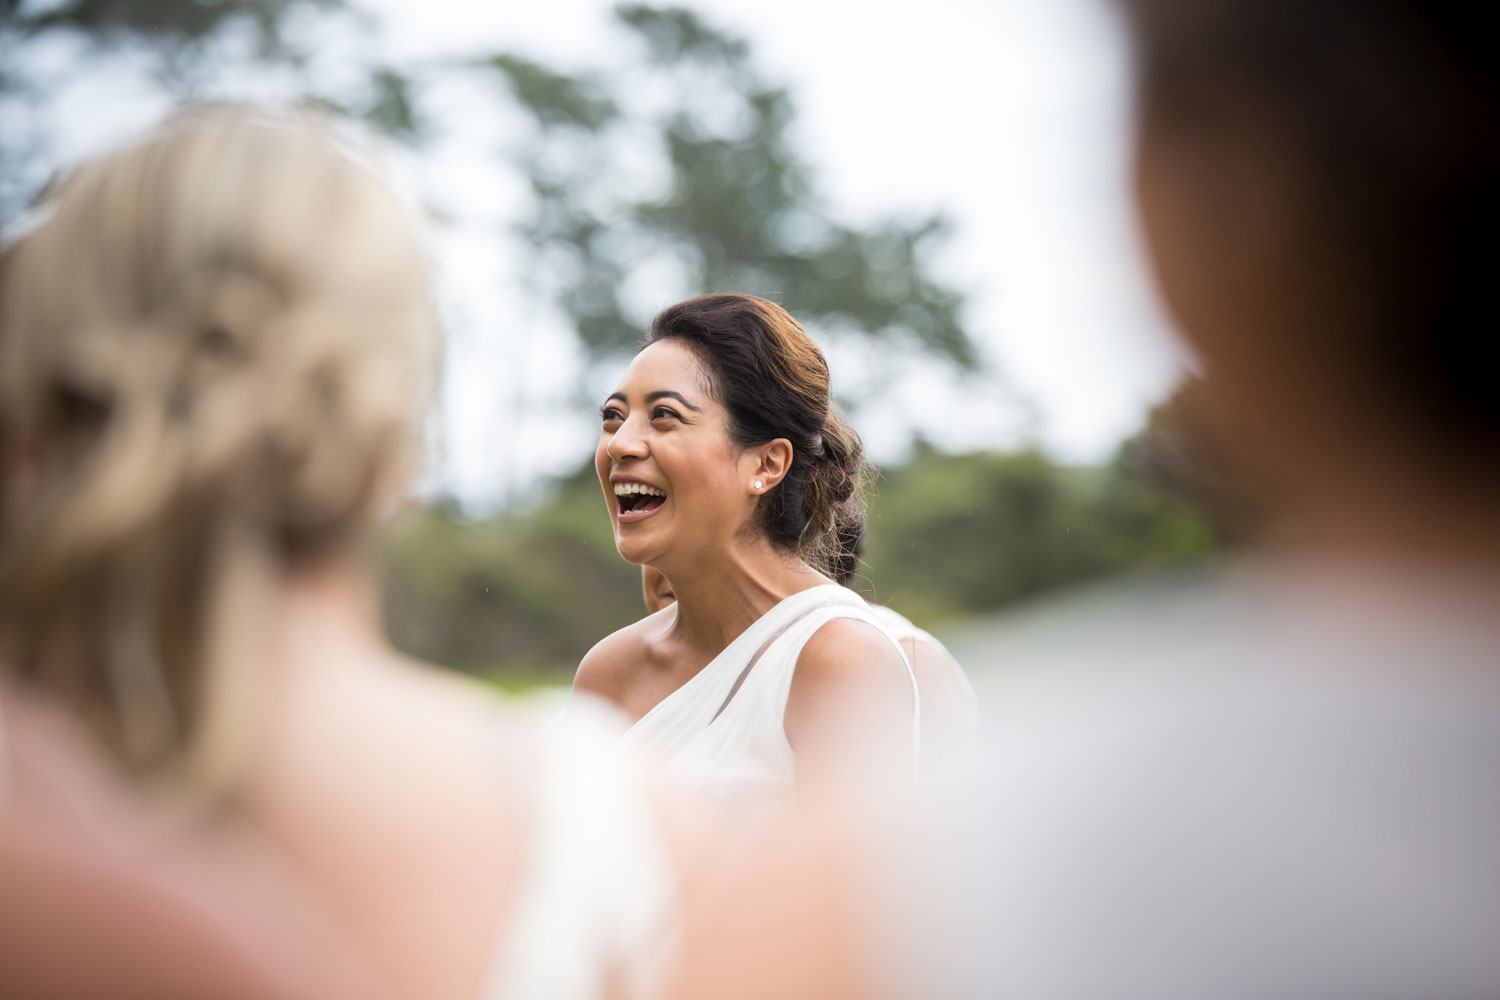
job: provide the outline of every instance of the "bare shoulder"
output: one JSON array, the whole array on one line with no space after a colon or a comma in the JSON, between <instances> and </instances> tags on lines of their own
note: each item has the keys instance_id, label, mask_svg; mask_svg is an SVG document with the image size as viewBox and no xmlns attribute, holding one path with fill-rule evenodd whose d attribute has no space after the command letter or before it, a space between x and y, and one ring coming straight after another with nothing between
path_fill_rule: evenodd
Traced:
<instances>
[{"instance_id":1,"label":"bare shoulder","mask_svg":"<svg viewBox=\"0 0 1500 1000\"><path fill-rule=\"evenodd\" d=\"M912 700L910 675L903 655L882 631L864 620L839 618L822 625L808 640L799 656L788 700L786 718L789 733L816 717L890 711L910 713Z\"/></svg>"},{"instance_id":2,"label":"bare shoulder","mask_svg":"<svg viewBox=\"0 0 1500 1000\"><path fill-rule=\"evenodd\" d=\"M807 641L798 659L783 718L786 737L796 755L798 795L811 801L856 790L886 786L886 780L910 773L913 749L913 714L915 707L911 676L904 656L880 628L864 620L839 618L822 625Z\"/></svg>"},{"instance_id":3,"label":"bare shoulder","mask_svg":"<svg viewBox=\"0 0 1500 1000\"><path fill-rule=\"evenodd\" d=\"M596 643L579 663L572 686L574 693L583 692L603 697L617 703L622 701L639 670L639 666L647 652L648 636L660 626L660 616L671 610L664 609L613 633Z\"/></svg>"},{"instance_id":4,"label":"bare shoulder","mask_svg":"<svg viewBox=\"0 0 1500 1000\"><path fill-rule=\"evenodd\" d=\"M803 647L798 661L796 676L810 683L840 685L877 685L895 680L909 686L906 664L897 648L883 632L871 623L854 618L839 618L826 623L816 630Z\"/></svg>"}]
</instances>

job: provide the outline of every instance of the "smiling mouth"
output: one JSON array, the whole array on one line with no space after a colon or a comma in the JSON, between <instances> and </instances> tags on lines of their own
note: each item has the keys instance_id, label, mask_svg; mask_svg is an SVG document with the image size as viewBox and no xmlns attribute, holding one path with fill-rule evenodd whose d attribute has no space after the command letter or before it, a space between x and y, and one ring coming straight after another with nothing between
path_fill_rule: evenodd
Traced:
<instances>
[{"instance_id":1,"label":"smiling mouth","mask_svg":"<svg viewBox=\"0 0 1500 1000\"><path fill-rule=\"evenodd\" d=\"M641 520L653 514L665 504L666 498L665 492L642 484L624 483L614 485L619 520L623 523L628 523Z\"/></svg>"}]
</instances>

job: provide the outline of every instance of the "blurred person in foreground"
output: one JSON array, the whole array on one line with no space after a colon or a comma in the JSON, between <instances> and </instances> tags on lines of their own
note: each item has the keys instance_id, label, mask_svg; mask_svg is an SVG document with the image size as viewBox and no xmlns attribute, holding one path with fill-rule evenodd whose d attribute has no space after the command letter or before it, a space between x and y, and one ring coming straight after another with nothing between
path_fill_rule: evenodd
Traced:
<instances>
[{"instance_id":1,"label":"blurred person in foreground","mask_svg":"<svg viewBox=\"0 0 1500 1000\"><path fill-rule=\"evenodd\" d=\"M438 330L409 213L380 178L370 146L337 124L311 116L209 106L181 113L137 143L75 170L45 196L29 229L4 249L0 277L0 864L0 993L31 996L387 996L421 998L649 996L662 990L674 880L653 812L625 763L589 754L591 742L500 715L484 693L400 656L379 639L372 553L379 513L398 498L412 464L439 348Z\"/></svg>"},{"instance_id":2,"label":"blurred person in foreground","mask_svg":"<svg viewBox=\"0 0 1500 1000\"><path fill-rule=\"evenodd\" d=\"M1136 181L1141 225L1160 290L1203 374L1197 415L1269 522L1258 552L1222 568L1109 592L1009 624L978 645L995 665L1030 662L1035 669L997 682L987 721L996 735L972 800L962 805L969 845L953 853L954 908L906 983L926 995L1096 998L1467 998L1500 994L1500 524L1500 396L1480 355L1500 218L1500 123L1495 35L1476 6L1427 0L1118 0L1136 48Z\"/></svg>"},{"instance_id":3,"label":"blurred person in foreground","mask_svg":"<svg viewBox=\"0 0 1500 1000\"><path fill-rule=\"evenodd\" d=\"M1500 465L1500 403L1486 344L1500 209L1499 63L1487 8L1446 0L1117 0L1134 40L1137 104L1135 178L1141 223L1160 290L1203 371L1198 417L1268 522L1257 552L1214 569L1104 590L1013 619L960 649L987 699L985 766L954 794L952 825L938 823L937 852L913 838L872 868L894 902L866 908L865 938L885 996L1051 1000L1266 1000L1467 1000L1500 995ZM726 949L704 960L705 978L732 979L736 955Z\"/></svg>"}]
</instances>

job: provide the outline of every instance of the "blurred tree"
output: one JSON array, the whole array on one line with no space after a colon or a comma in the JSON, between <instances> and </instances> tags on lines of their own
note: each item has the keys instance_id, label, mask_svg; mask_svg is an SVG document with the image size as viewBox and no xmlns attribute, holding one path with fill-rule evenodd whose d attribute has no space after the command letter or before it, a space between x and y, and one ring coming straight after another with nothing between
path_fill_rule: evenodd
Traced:
<instances>
[{"instance_id":1,"label":"blurred tree","mask_svg":"<svg viewBox=\"0 0 1500 1000\"><path fill-rule=\"evenodd\" d=\"M411 509L391 533L387 551L386 619L397 645L423 658L465 670L488 672L502 665L507 675L568 672L596 640L642 615L639 568L624 562L617 553L592 461L555 486L529 511L509 511L481 521L466 520L458 510L436 506Z\"/></svg>"},{"instance_id":2,"label":"blurred tree","mask_svg":"<svg viewBox=\"0 0 1500 1000\"><path fill-rule=\"evenodd\" d=\"M947 228L940 216L854 227L836 220L817 191L813 171L793 140L794 106L786 89L763 80L746 40L718 31L687 10L631 5L616 8L626 59L610 71L570 74L509 52L453 64L387 65L374 55L371 43L332 74L310 72L328 31L308 18L340 15L339 38L359 37L374 21L344 0L88 0L28 4L7 0L0 8L0 39L8 52L25 53L50 36L82 39L98 56L141 56L161 88L174 99L215 96L231 81L288 76L275 93L342 109L409 143L427 137L420 97L423 81L444 73L478 70L499 80L536 125L536 136L517 145L516 160L535 196L535 207L518 231L532 251L528 287L559 309L598 364L633 345L668 286L683 295L736 289L773 297L822 333L872 339L892 366L918 351L969 371L979 359L962 321L963 296L932 276L930 261ZM49 138L41 128L11 127L0 140L0 220L12 216L46 177ZM0 73L0 96L13 126L29 110L46 104L48 81L31 80L28 61L7 59Z\"/></svg>"},{"instance_id":3,"label":"blurred tree","mask_svg":"<svg viewBox=\"0 0 1500 1000\"><path fill-rule=\"evenodd\" d=\"M857 229L836 220L817 192L812 171L793 139L794 105L787 91L762 79L745 40L710 27L691 11L626 5L615 15L630 37L627 63L608 73L565 74L510 55L496 55L479 64L499 77L538 126L536 139L516 156L535 196L535 208L520 230L533 249L531 283L564 312L597 362L610 361L636 343L650 314L668 302L632 300L634 286L673 284L682 296L712 291L744 291L774 299L820 331L861 334L896 352L920 351L966 370L977 367L977 353L961 319L963 296L931 275L930 254L946 231L940 216Z\"/></svg>"},{"instance_id":4,"label":"blurred tree","mask_svg":"<svg viewBox=\"0 0 1500 1000\"><path fill-rule=\"evenodd\" d=\"M916 619L931 622L997 609L1052 589L1108 574L1191 560L1210 554L1219 544L1212 523L1193 500L1174 492L1170 485L1138 471L1124 453L1104 468L1060 466L1039 452L948 454L922 447L909 462L884 475L871 509L867 558L856 587L874 600L889 603Z\"/></svg>"},{"instance_id":5,"label":"blurred tree","mask_svg":"<svg viewBox=\"0 0 1500 1000\"><path fill-rule=\"evenodd\" d=\"M77 74L76 67L52 67L44 56L52 43L81 43L87 54L89 72L115 78L127 85L142 73L172 100L211 98L264 87L272 77L285 77L273 90L284 100L320 104L370 121L376 128L407 140L420 131L410 97L410 83L400 71L380 63L369 49L371 17L344 0L64 0L60 3L28 3L0 0L0 96L0 111L7 125L0 137L0 222L21 211L54 168L56 138L45 120L57 87ZM357 42L358 57L351 68L354 82L336 92L315 83L310 67L318 56L318 39L327 37L333 20L340 38Z\"/></svg>"},{"instance_id":6,"label":"blurred tree","mask_svg":"<svg viewBox=\"0 0 1500 1000\"><path fill-rule=\"evenodd\" d=\"M873 599L893 606L927 626L992 610L1103 575L1191 561L1214 553L1221 544L1211 516L1166 481L1137 467L1130 451L1103 467L1060 467L1039 452L948 454L923 446L908 462L886 471L871 502L867 556L851 585ZM565 677L593 642L643 615L638 570L616 554L591 462L559 483L529 511L511 511L477 523L437 508L415 511L404 520L391 545L387 604L394 637L401 646L423 657L464 669Z\"/></svg>"},{"instance_id":7,"label":"blurred tree","mask_svg":"<svg viewBox=\"0 0 1500 1000\"><path fill-rule=\"evenodd\" d=\"M568 72L508 52L452 63L422 62L400 67L381 61L369 29L377 22L348 0L81 0L26 4L6 0L0 8L0 41L10 53L26 54L48 38L82 39L99 59L92 72L147 68L159 88L174 100L251 93L270 99L307 101L341 109L410 144L421 145L430 135L421 100L424 85L446 74L475 72L503 82L507 97L535 123L535 134L511 145L536 202L517 232L529 248L531 294L557 308L597 364L608 363L636 342L645 323L669 296L738 289L774 298L824 336L884 348L868 355L872 385L896 376L917 352L967 371L978 367L978 354L962 320L964 296L932 275L931 259L947 230L939 215L856 227L837 220L817 190L814 172L793 138L795 109L787 90L762 78L746 40L718 30L688 10L627 4L614 11L623 38L618 65L598 72ZM33 119L59 81L35 79L36 61L8 58L0 72L0 105L10 126L0 138L0 221L14 215L46 178L56 138ZM337 33L338 55L325 57L319 42Z\"/></svg>"},{"instance_id":8,"label":"blurred tree","mask_svg":"<svg viewBox=\"0 0 1500 1000\"><path fill-rule=\"evenodd\" d=\"M6 0L0 4L0 28L28 38L53 30L67 29L81 32L97 43L118 42L122 36L146 39L163 48L184 47L200 43L229 27L250 27L256 34L262 54L270 58L294 54L284 27L289 14L302 7L334 8L343 5L343 0L223 0L214 3L203 0L68 0L53 4L28 3Z\"/></svg>"},{"instance_id":9,"label":"blurred tree","mask_svg":"<svg viewBox=\"0 0 1500 1000\"><path fill-rule=\"evenodd\" d=\"M583 73L504 52L448 64L387 65L373 46L329 54L319 50L318 17L362 18L346 0L81 0L28 4L0 0L0 100L7 128L0 135L0 219L8 219L54 164L48 134L16 126L15 108L46 106L49 81L29 75L43 60L19 58L61 39L125 61L142 55L164 92L177 99L243 92L225 84L275 79L263 99L308 100L347 110L420 149L437 131L423 104L428 82L445 75L498 83L532 129L510 143L534 201L518 233L530 251L529 288L565 316L596 363L608 362L633 345L668 287L683 297L705 291L742 290L775 298L822 335L872 349L861 353L894 369L921 355L960 373L979 367L978 354L963 321L963 295L934 277L932 261L946 231L940 216L854 226L838 218L818 190L815 172L795 140L795 106L786 89L762 77L747 41L713 28L688 11L625 5L615 15L625 41L613 66ZM949 455L927 447L888 474L873 505L865 585L926 623L1001 606L1055 586L1125 567L1194 557L1216 544L1215 528L1193 504L1172 494L1184 481L1166 473L1175 419L1166 411L1106 469L1061 468L1040 453ZM452 504L416 508L398 524L390 543L386 611L397 643L424 657L468 670L568 670L595 640L641 615L638 571L616 555L591 466L585 466L527 506L471 522ZM319 60L342 60L332 74Z\"/></svg>"}]
</instances>

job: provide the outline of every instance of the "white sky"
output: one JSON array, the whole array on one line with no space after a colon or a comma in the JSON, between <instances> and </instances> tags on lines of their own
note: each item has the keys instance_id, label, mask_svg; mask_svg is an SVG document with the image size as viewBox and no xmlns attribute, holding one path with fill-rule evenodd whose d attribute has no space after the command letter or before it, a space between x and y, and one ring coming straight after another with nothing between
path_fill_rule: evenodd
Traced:
<instances>
[{"instance_id":1,"label":"white sky","mask_svg":"<svg viewBox=\"0 0 1500 1000\"><path fill-rule=\"evenodd\" d=\"M1144 272L1128 198L1126 56L1115 25L1100 0L746 0L696 0L688 5L714 22L749 37L767 78L788 83L800 110L798 132L828 198L850 220L942 209L958 224L942 272L971 294L971 328L1006 377L1007 391L985 382L959 391L939 375L912 377L891 406L865 410L858 423L877 458L899 455L902 428L916 422L930 437L954 447L1006 447L1031 432L1063 460L1103 460L1174 380L1180 362ZM381 0L393 46L408 56L510 47L578 68L612 60L607 0L550 0L545 4L477 4L454 0ZM507 474L494 471L496 438L474 430L503 417L511 396L499 391L498 369L509 366L513 386L533 385L538 367L567 369L567 347L557 352L529 337L519 346L497 332L487 351L461 349L465 369L452 377L447 456L458 480L481 492ZM498 448L528 470L571 466L587 451L594 432L590 414L577 430L560 426L523 448ZM1011 394L1030 401L1034 421L1028 425ZM538 322L536 318L494 316L494 324ZM475 272L494 272L470 255ZM469 363L483 353L496 365Z\"/></svg>"},{"instance_id":2,"label":"white sky","mask_svg":"<svg viewBox=\"0 0 1500 1000\"><path fill-rule=\"evenodd\" d=\"M919 367L880 405L862 409L855 420L877 460L898 458L910 426L949 447L1006 447L1035 438L1067 462L1103 460L1173 382L1180 362L1144 272L1128 198L1125 52L1102 0L695 0L687 4L713 22L749 37L766 79L788 84L800 113L796 131L826 197L849 222L942 210L957 224L940 273L970 295L969 327L1004 377L955 387L951 375ZM517 178L504 176L495 153L516 141L520 123L503 119L456 84L423 95L446 127L436 149L411 165L418 184L452 218L438 248L451 335L436 484L481 508L524 491L537 475L572 469L592 452L596 420L565 405L581 361L576 344L551 316L527 313L508 277L519 273L516 248L496 240L493 225L513 220L526 204ZM382 36L395 62L505 48L578 70L620 61L608 0L549 0L545 3L365 0L384 20ZM128 136L169 108L159 93L111 74L90 74L77 46L59 42L49 56L69 82L51 96L53 117L72 124L56 134L64 161ZM860 360L831 352L835 381ZM236 96L254 96L257 84L242 80Z\"/></svg>"}]
</instances>

